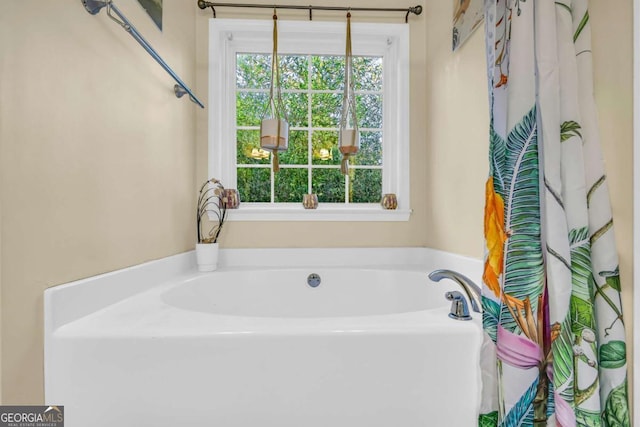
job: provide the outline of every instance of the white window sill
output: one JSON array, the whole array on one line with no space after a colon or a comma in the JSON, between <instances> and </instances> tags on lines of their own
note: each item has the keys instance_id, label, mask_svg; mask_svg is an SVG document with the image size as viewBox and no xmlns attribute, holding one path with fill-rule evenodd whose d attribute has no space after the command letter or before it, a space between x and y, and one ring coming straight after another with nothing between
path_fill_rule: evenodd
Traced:
<instances>
[{"instance_id":1,"label":"white window sill","mask_svg":"<svg viewBox=\"0 0 640 427\"><path fill-rule=\"evenodd\" d=\"M347 222L370 221L376 221L395 222L408 221L412 210L408 209L385 210L378 204L356 205L320 204L317 209L306 209L300 204L283 204L275 206L270 204L252 203L242 203L238 209L228 210L227 220L232 221L343 221Z\"/></svg>"}]
</instances>

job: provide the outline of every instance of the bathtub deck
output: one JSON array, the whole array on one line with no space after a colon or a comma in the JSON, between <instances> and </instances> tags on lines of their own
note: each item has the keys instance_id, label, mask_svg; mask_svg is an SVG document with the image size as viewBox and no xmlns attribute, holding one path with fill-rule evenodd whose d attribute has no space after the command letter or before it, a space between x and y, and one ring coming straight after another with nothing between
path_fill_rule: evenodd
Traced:
<instances>
[{"instance_id":1,"label":"bathtub deck","mask_svg":"<svg viewBox=\"0 0 640 427\"><path fill-rule=\"evenodd\" d=\"M470 322L455 321L447 317L449 307L443 296L446 286L437 285L438 307L425 310L363 316L323 317L253 317L189 310L168 303L163 297L176 286L201 275L185 268L173 276L173 280L157 281L155 285L133 282L126 284L137 292L124 298L106 295L109 286L69 288L74 292L47 296L46 305L71 306L72 314L50 312L51 325L46 329L46 403L65 405L66 427L210 426L239 427L379 427L470 426L476 424L480 393L479 358L482 335L479 315ZM83 300L90 305L104 294L109 303L91 310L84 308ZM425 266L397 266L399 271ZM124 285L115 284L116 289L124 289Z\"/></svg>"}]
</instances>

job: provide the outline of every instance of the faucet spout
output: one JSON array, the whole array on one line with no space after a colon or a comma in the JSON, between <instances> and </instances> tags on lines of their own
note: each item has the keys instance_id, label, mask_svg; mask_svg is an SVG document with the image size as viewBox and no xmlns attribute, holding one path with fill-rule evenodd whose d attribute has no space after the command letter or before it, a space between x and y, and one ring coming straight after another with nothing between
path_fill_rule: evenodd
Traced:
<instances>
[{"instance_id":1,"label":"faucet spout","mask_svg":"<svg viewBox=\"0 0 640 427\"><path fill-rule=\"evenodd\" d=\"M450 279L456 282L462 287L470 301L473 311L480 313L481 311L481 291L480 287L467 277L455 271L443 269L433 271L429 274L429 278L433 281L437 282L443 279Z\"/></svg>"}]
</instances>

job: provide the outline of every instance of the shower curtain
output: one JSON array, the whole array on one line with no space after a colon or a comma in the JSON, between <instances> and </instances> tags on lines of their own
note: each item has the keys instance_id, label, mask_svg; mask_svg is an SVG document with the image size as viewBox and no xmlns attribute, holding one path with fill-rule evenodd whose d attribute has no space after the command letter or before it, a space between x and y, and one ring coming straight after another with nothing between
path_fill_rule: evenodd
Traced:
<instances>
[{"instance_id":1,"label":"shower curtain","mask_svg":"<svg viewBox=\"0 0 640 427\"><path fill-rule=\"evenodd\" d=\"M479 426L631 426L627 400L626 349L617 258L607 184L601 154L593 92L588 0L485 0L485 21L490 109L490 171L485 190L486 194L484 231L487 249L483 277L483 324L485 335L482 353L483 392Z\"/></svg>"}]
</instances>

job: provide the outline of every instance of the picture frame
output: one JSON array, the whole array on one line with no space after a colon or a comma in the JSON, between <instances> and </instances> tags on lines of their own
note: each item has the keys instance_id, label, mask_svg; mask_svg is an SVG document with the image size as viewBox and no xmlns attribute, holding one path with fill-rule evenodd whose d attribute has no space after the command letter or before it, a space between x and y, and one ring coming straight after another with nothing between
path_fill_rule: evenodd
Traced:
<instances>
[{"instance_id":1,"label":"picture frame","mask_svg":"<svg viewBox=\"0 0 640 427\"><path fill-rule=\"evenodd\" d=\"M480 25L484 18L484 0L453 0L452 33L452 50L456 51Z\"/></svg>"},{"instance_id":2,"label":"picture frame","mask_svg":"<svg viewBox=\"0 0 640 427\"><path fill-rule=\"evenodd\" d=\"M139 4L143 7L152 20L156 25L161 32L162 30L163 0L137 0Z\"/></svg>"}]
</instances>

